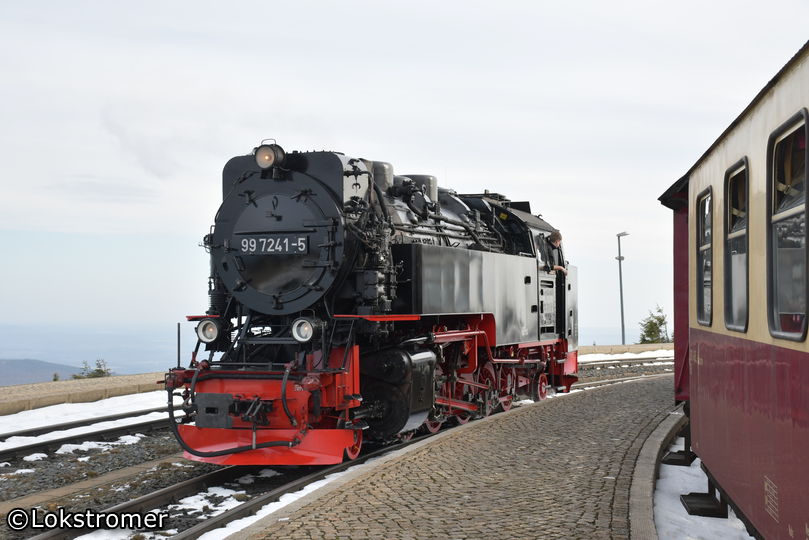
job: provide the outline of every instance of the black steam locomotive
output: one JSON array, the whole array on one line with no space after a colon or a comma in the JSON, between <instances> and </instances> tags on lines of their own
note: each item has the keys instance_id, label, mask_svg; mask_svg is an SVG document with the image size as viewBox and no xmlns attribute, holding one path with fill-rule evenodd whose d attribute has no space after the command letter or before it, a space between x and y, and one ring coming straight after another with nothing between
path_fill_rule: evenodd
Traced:
<instances>
[{"instance_id":1,"label":"black steam locomotive","mask_svg":"<svg viewBox=\"0 0 809 540\"><path fill-rule=\"evenodd\" d=\"M552 272L547 237L555 229L531 212L528 202L512 202L497 193L463 195L438 187L436 177L424 175L397 176L389 163L352 158L336 152L286 152L276 144L265 144L249 155L232 158L223 170L223 201L204 244L211 257L210 306L205 316L194 316L199 339L189 367L172 369L165 378L169 392L184 396L183 412L172 424L179 442L190 459L231 464L328 464L357 456L364 438L385 441L407 438L417 429L436 431L449 419L460 423L510 407L517 397L545 398L549 387L565 392L577 378L576 270Z\"/></svg>"}]
</instances>

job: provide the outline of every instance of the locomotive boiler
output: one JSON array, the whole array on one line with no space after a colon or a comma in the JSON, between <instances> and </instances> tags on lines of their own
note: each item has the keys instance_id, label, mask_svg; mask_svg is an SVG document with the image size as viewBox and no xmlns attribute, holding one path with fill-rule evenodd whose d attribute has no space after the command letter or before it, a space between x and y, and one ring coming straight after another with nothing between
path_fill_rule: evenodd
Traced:
<instances>
[{"instance_id":1,"label":"locomotive boiler","mask_svg":"<svg viewBox=\"0 0 809 540\"><path fill-rule=\"evenodd\" d=\"M531 211L528 202L513 202L496 193L462 194L439 187L434 175L396 175L389 163L352 158L337 152L286 152L275 143L258 146L251 154L230 159L223 171L222 202L203 244L210 254L209 306L205 315L188 317L197 324L198 341L188 368L175 367L166 376L174 434L190 459L226 464L331 464L356 457L364 440L387 442L409 438L417 430L436 432L444 422L462 423L509 407L519 398L544 399L548 391L568 391L577 371L576 268L554 272L548 237L555 229ZM184 397L181 412L172 406L172 393Z\"/></svg>"}]
</instances>

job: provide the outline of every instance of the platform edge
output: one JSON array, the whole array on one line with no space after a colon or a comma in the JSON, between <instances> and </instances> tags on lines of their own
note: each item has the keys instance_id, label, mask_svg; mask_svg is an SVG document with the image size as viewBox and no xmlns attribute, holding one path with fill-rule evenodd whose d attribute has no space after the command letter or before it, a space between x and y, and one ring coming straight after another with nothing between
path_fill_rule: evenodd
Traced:
<instances>
[{"instance_id":1,"label":"platform edge","mask_svg":"<svg viewBox=\"0 0 809 540\"><path fill-rule=\"evenodd\" d=\"M667 417L661 421L645 442L640 452L634 469L630 491L630 538L636 539L653 540L658 539L654 518L654 496L656 480L658 476L661 457L687 420L681 404L671 411Z\"/></svg>"}]
</instances>

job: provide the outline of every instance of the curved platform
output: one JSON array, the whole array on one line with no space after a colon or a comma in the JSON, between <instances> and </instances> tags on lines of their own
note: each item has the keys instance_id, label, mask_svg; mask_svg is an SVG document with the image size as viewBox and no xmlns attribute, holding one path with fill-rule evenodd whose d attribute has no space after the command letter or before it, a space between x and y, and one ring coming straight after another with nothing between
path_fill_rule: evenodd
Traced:
<instances>
[{"instance_id":1,"label":"curved platform","mask_svg":"<svg viewBox=\"0 0 809 540\"><path fill-rule=\"evenodd\" d=\"M400 539L493 538L630 538L630 492L642 446L661 423L671 416L674 406L671 376L666 376L603 387L551 399L449 430L356 470L268 516L232 537L257 539L348 538L355 540L378 538ZM635 482L653 482L646 469L645 480L636 478ZM652 518L633 511L634 520Z\"/></svg>"}]
</instances>

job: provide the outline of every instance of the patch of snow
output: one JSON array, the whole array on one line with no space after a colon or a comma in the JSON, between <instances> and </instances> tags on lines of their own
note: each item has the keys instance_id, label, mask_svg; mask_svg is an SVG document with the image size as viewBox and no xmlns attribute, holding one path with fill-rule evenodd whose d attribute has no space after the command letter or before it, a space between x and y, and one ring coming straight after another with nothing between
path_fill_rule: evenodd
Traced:
<instances>
[{"instance_id":1,"label":"patch of snow","mask_svg":"<svg viewBox=\"0 0 809 540\"><path fill-rule=\"evenodd\" d=\"M669 349L658 349L660 350L647 351L636 353L620 353L612 354L596 353L577 356L579 364L597 361L631 359L653 358L666 357L673 357L673 350Z\"/></svg>"},{"instance_id":2,"label":"patch of snow","mask_svg":"<svg viewBox=\"0 0 809 540\"><path fill-rule=\"evenodd\" d=\"M13 475L28 474L34 473L36 471L33 469L19 469L15 471L7 474Z\"/></svg>"},{"instance_id":3,"label":"patch of snow","mask_svg":"<svg viewBox=\"0 0 809 540\"><path fill-rule=\"evenodd\" d=\"M36 453L23 457L23 460L29 462L39 461L48 458L47 454L41 453Z\"/></svg>"},{"instance_id":4,"label":"patch of snow","mask_svg":"<svg viewBox=\"0 0 809 540\"><path fill-rule=\"evenodd\" d=\"M78 539L87 540L126 540L132 537L135 533L135 531L126 529L120 529L110 530L100 529L78 537Z\"/></svg>"},{"instance_id":5,"label":"patch of snow","mask_svg":"<svg viewBox=\"0 0 809 540\"><path fill-rule=\"evenodd\" d=\"M237 491L222 487L216 486L210 488L206 491L181 499L175 504L168 506L169 512L174 512L180 510L184 510L189 514L202 513L201 509L206 506L211 510L204 515L198 515L199 519L204 519L218 515L231 508L238 506L242 503L238 501L232 496L239 494L245 494L245 491ZM222 500L218 502L214 502L212 498L220 498L221 496Z\"/></svg>"},{"instance_id":6,"label":"patch of snow","mask_svg":"<svg viewBox=\"0 0 809 540\"><path fill-rule=\"evenodd\" d=\"M94 432L103 429L129 425L150 420L155 420L167 417L167 413L161 413L158 412L114 421L101 422L87 426L59 431L53 431L42 435L30 437L31 436L21 437L17 436L11 437L0 443L0 450L4 450L26 445L60 438L75 435ZM48 426L64 421L59 417L51 417ZM26 429L27 427L16 428L19 429ZM73 404L64 404L65 407Z\"/></svg>"},{"instance_id":7,"label":"patch of snow","mask_svg":"<svg viewBox=\"0 0 809 540\"><path fill-rule=\"evenodd\" d=\"M108 530L100 529L78 537L78 539L89 540L128 540L134 536L147 540L166 540L167 537L175 535L180 531L173 529L158 531L141 531L137 532L133 530L125 529Z\"/></svg>"},{"instance_id":8,"label":"patch of snow","mask_svg":"<svg viewBox=\"0 0 809 540\"><path fill-rule=\"evenodd\" d=\"M326 485L336 479L360 467L366 466L375 460L370 460L364 464L351 467L345 471L328 475L323 479L308 485L297 492L283 495L278 501L268 504L261 508L256 514L230 522L224 527L209 532L199 537L200 539L209 540L216 540L223 539L242 530L263 518L275 512L308 494Z\"/></svg>"},{"instance_id":9,"label":"patch of snow","mask_svg":"<svg viewBox=\"0 0 809 540\"><path fill-rule=\"evenodd\" d=\"M583 389L579 388L574 388L576 389L571 389L570 392L549 392L547 396L547 399L558 398L562 398L566 396L570 395L574 393L583 391Z\"/></svg>"},{"instance_id":10,"label":"patch of snow","mask_svg":"<svg viewBox=\"0 0 809 540\"><path fill-rule=\"evenodd\" d=\"M85 457L81 457L77 458L77 461L82 462L86 462L90 460L91 458L91 456L83 456Z\"/></svg>"},{"instance_id":11,"label":"patch of snow","mask_svg":"<svg viewBox=\"0 0 809 540\"><path fill-rule=\"evenodd\" d=\"M167 405L167 392L159 391L119 396L88 403L71 403L61 404L0 416L0 434L53 425L53 424L84 420L163 406Z\"/></svg>"},{"instance_id":12,"label":"patch of snow","mask_svg":"<svg viewBox=\"0 0 809 540\"><path fill-rule=\"evenodd\" d=\"M700 468L700 459L698 458L688 467L661 464L654 496L654 518L659 538L678 538L692 540L712 540L720 538L724 540L743 540L754 539L747 533L744 525L729 507L727 519L693 516L688 514L679 499L680 495L695 492L707 492L707 478ZM671 451L682 450L684 446L684 438L680 437L670 447Z\"/></svg>"},{"instance_id":13,"label":"patch of snow","mask_svg":"<svg viewBox=\"0 0 809 540\"><path fill-rule=\"evenodd\" d=\"M138 434L134 435L126 435L122 436L116 441L107 442L93 441L86 441L80 444L64 444L54 453L59 454L63 454L72 453L76 451L88 451L92 449L98 449L101 451L106 451L116 446L135 444L139 442L144 436L143 434Z\"/></svg>"},{"instance_id":14,"label":"patch of snow","mask_svg":"<svg viewBox=\"0 0 809 540\"><path fill-rule=\"evenodd\" d=\"M6 467L10 467L12 465L8 462L3 462L1 463L0 464L0 468Z\"/></svg>"},{"instance_id":15,"label":"patch of snow","mask_svg":"<svg viewBox=\"0 0 809 540\"><path fill-rule=\"evenodd\" d=\"M281 474L281 473L275 470L271 469L263 469L256 475L260 478L267 478L277 476Z\"/></svg>"}]
</instances>

